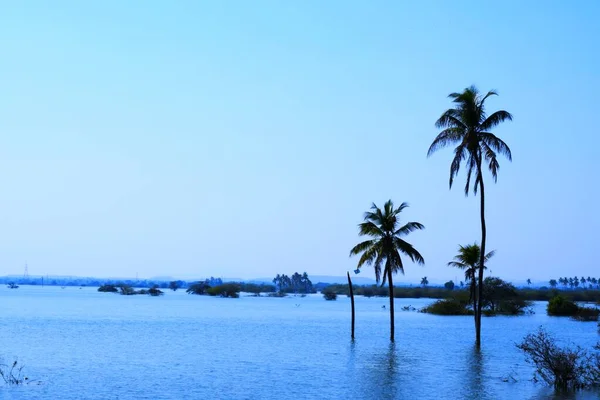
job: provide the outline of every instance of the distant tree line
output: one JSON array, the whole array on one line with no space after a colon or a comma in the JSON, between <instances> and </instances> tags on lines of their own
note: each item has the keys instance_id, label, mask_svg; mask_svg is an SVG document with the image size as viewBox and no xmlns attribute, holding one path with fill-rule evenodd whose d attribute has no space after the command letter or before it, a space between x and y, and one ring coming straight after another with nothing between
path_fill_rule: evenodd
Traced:
<instances>
[{"instance_id":1,"label":"distant tree line","mask_svg":"<svg viewBox=\"0 0 600 400\"><path fill-rule=\"evenodd\" d=\"M572 301L579 302L600 302L600 290L563 290L545 286L537 288L518 288L511 284L512 288L519 297L527 301L547 301L559 294ZM401 287L394 287L393 293L395 298L422 298L443 299L455 296L470 296L471 290L471 285L455 286L452 281L445 283L443 287L439 286L433 286L423 287L419 286ZM376 285L353 285L353 290L355 295L369 297L389 297L389 291L387 287ZM322 292L325 290L333 292L339 295L349 295L349 289L348 284L326 284L320 283L314 286Z\"/></svg>"},{"instance_id":2,"label":"distant tree line","mask_svg":"<svg viewBox=\"0 0 600 400\"><path fill-rule=\"evenodd\" d=\"M576 277L562 277L557 279L550 279L549 284L553 289L560 285L564 288L576 289L580 288L585 289L600 289L600 278L589 277Z\"/></svg>"},{"instance_id":3,"label":"distant tree line","mask_svg":"<svg viewBox=\"0 0 600 400\"><path fill-rule=\"evenodd\" d=\"M311 281L305 271L302 275L296 272L290 277L284 274L277 274L275 278L272 281L276 288L278 292L286 293L305 294L312 293L316 292Z\"/></svg>"}]
</instances>

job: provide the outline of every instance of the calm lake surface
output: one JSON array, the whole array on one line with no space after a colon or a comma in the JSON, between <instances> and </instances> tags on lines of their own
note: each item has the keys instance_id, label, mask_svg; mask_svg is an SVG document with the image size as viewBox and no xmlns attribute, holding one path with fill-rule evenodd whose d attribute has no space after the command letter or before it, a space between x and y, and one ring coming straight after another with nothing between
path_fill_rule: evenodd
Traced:
<instances>
[{"instance_id":1,"label":"calm lake surface","mask_svg":"<svg viewBox=\"0 0 600 400\"><path fill-rule=\"evenodd\" d=\"M526 334L542 326L565 341L591 348L600 338L596 324L571 321L567 318L552 318L545 315L545 303L535 303L535 315L518 317L496 317L483 319L483 348L479 354L473 350L474 330L472 317L441 317L414 312L396 311L396 345L389 344L389 313L381 307L389 302L384 298L357 298L356 342L350 342L350 301L345 295L335 301L326 301L319 295L286 298L246 297L227 299L188 295L183 291L169 291L159 298L98 293L95 288L21 286L17 291L0 287L0 356L8 363L16 358L25 365L26 375L41 384L21 387L0 387L0 399L191 399L220 398L243 399L322 398L391 399L557 399L548 388L531 382L533 371L515 345ZM433 301L425 299L396 299L396 308L409 305L419 308ZM581 393L570 398L584 399L600 397L597 393Z\"/></svg>"}]
</instances>

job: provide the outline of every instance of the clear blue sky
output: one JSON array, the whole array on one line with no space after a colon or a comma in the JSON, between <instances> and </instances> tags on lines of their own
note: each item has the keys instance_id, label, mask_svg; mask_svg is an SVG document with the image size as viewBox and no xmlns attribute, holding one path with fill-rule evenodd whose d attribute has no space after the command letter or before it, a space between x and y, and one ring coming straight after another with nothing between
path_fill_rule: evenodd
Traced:
<instances>
[{"instance_id":1,"label":"clear blue sky","mask_svg":"<svg viewBox=\"0 0 600 400\"><path fill-rule=\"evenodd\" d=\"M516 280L600 274L598 263L598 153L600 146L597 121L600 86L600 3L596 1L414 2L386 1L37 1L3 3L0 25L0 274L22 273L26 261L31 274L118 276L217 276L251 278L305 270L311 274L343 275L357 263L347 252L359 240L356 227L371 202L410 202L404 218L422 222L428 228L407 238L425 255L426 267L406 264L406 276L397 278L400 282L460 277L460 273L445 266L460 245L479 240L478 199L462 195L462 176L454 190L447 189L451 149L426 159L426 150L437 132L433 123L450 104L447 94L474 84L482 90L497 89L501 95L488 101L489 110L506 109L516 118L495 131L513 148L514 163L502 160L498 185L488 184L488 246L498 251L490 267L494 275ZM374 277L369 269L359 276Z\"/></svg>"}]
</instances>

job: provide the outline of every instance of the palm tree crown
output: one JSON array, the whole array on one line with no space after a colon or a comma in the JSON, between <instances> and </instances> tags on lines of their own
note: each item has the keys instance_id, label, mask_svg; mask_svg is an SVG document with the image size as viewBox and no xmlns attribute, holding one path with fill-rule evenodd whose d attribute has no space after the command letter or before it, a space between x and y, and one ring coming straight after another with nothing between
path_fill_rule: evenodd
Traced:
<instances>
[{"instance_id":1,"label":"palm tree crown","mask_svg":"<svg viewBox=\"0 0 600 400\"><path fill-rule=\"evenodd\" d=\"M355 245L350 252L350 256L362 254L358 262L359 269L364 265L373 265L377 282L385 283L387 276L398 272L405 273L400 255L402 253L418 264L424 264L424 260L420 253L409 243L401 238L414 230L421 230L425 227L417 222L409 222L400 227L399 215L409 204L403 203L395 209L392 201L388 200L384 205L383 211L373 204L371 210L365 213L363 223L359 224L359 236L368 236L372 238Z\"/></svg>"},{"instance_id":2,"label":"palm tree crown","mask_svg":"<svg viewBox=\"0 0 600 400\"><path fill-rule=\"evenodd\" d=\"M459 245L459 253L455 256L453 261L449 262L448 266L459 268L465 271L465 281L474 281L476 276L477 267L480 261L480 249L479 244L475 243L464 246ZM486 262L495 255L495 251L491 251L485 256L484 260ZM488 269L487 268L484 264L484 269Z\"/></svg>"},{"instance_id":3,"label":"palm tree crown","mask_svg":"<svg viewBox=\"0 0 600 400\"><path fill-rule=\"evenodd\" d=\"M462 161L466 159L467 177L465 188L465 195L469 194L471 178L475 174L475 181L473 185L473 191L476 195L481 163L486 161L494 179L496 182L499 165L497 158L497 153L505 155L508 159L512 160L511 149L501 140L489 131L506 120L512 120L512 115L508 112L503 110L497 111L488 116L485 110L485 100L491 96L497 95L496 91L490 91L483 97L475 87L471 86L460 93L452 93L448 96L456 103L456 107L445 111L436 123L436 127L442 129L431 145L428 151L428 157L439 149L452 145L457 145L454 151L455 155L451 164L449 184L451 188L453 182L459 171Z\"/></svg>"}]
</instances>

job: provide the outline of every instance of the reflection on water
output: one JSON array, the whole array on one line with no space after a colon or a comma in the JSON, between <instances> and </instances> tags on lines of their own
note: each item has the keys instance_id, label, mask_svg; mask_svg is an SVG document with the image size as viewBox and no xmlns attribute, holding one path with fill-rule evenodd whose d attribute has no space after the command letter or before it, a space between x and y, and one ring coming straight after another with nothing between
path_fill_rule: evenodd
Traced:
<instances>
[{"instance_id":1,"label":"reflection on water","mask_svg":"<svg viewBox=\"0 0 600 400\"><path fill-rule=\"evenodd\" d=\"M473 399L482 399L487 398L484 386L484 361L483 350L477 348L474 345L469 351L465 353L465 370L469 371L468 378L469 385L468 398Z\"/></svg>"},{"instance_id":2,"label":"reflection on water","mask_svg":"<svg viewBox=\"0 0 600 400\"><path fill-rule=\"evenodd\" d=\"M355 376L356 380L356 387L358 391L356 398L371 399L393 399L397 398L398 360L395 343L388 343L386 346L381 348L380 351L372 355L372 358L361 360L363 365L364 371L359 371L359 374Z\"/></svg>"},{"instance_id":3,"label":"reflection on water","mask_svg":"<svg viewBox=\"0 0 600 400\"><path fill-rule=\"evenodd\" d=\"M568 342L591 348L598 338L595 325L545 316L543 304L537 304L535 315L515 318L492 317L483 321L483 344L480 353L473 348L473 319L466 317L439 317L413 312L398 312L396 316L396 344L389 343L389 314L381 308L388 300L357 298L356 341L349 341L349 299L340 296L336 302L326 302L319 295L300 298L242 297L238 299L223 299L188 295L180 291L157 298L99 293L92 289L22 287L17 290L0 290L0 341L3 345L0 356L6 359L16 356L25 364L27 375L44 383L40 387L0 388L0 397L11 399L125 399L140 398L185 399L209 398L260 399L287 398L320 399L354 398L361 399L577 399L600 398L597 394L581 393L573 397L557 396L550 390L531 382L533 371L513 344L542 325ZM424 299L399 299L396 306L412 305L419 308L431 301ZM504 379L510 374L515 376L514 382Z\"/></svg>"}]
</instances>

